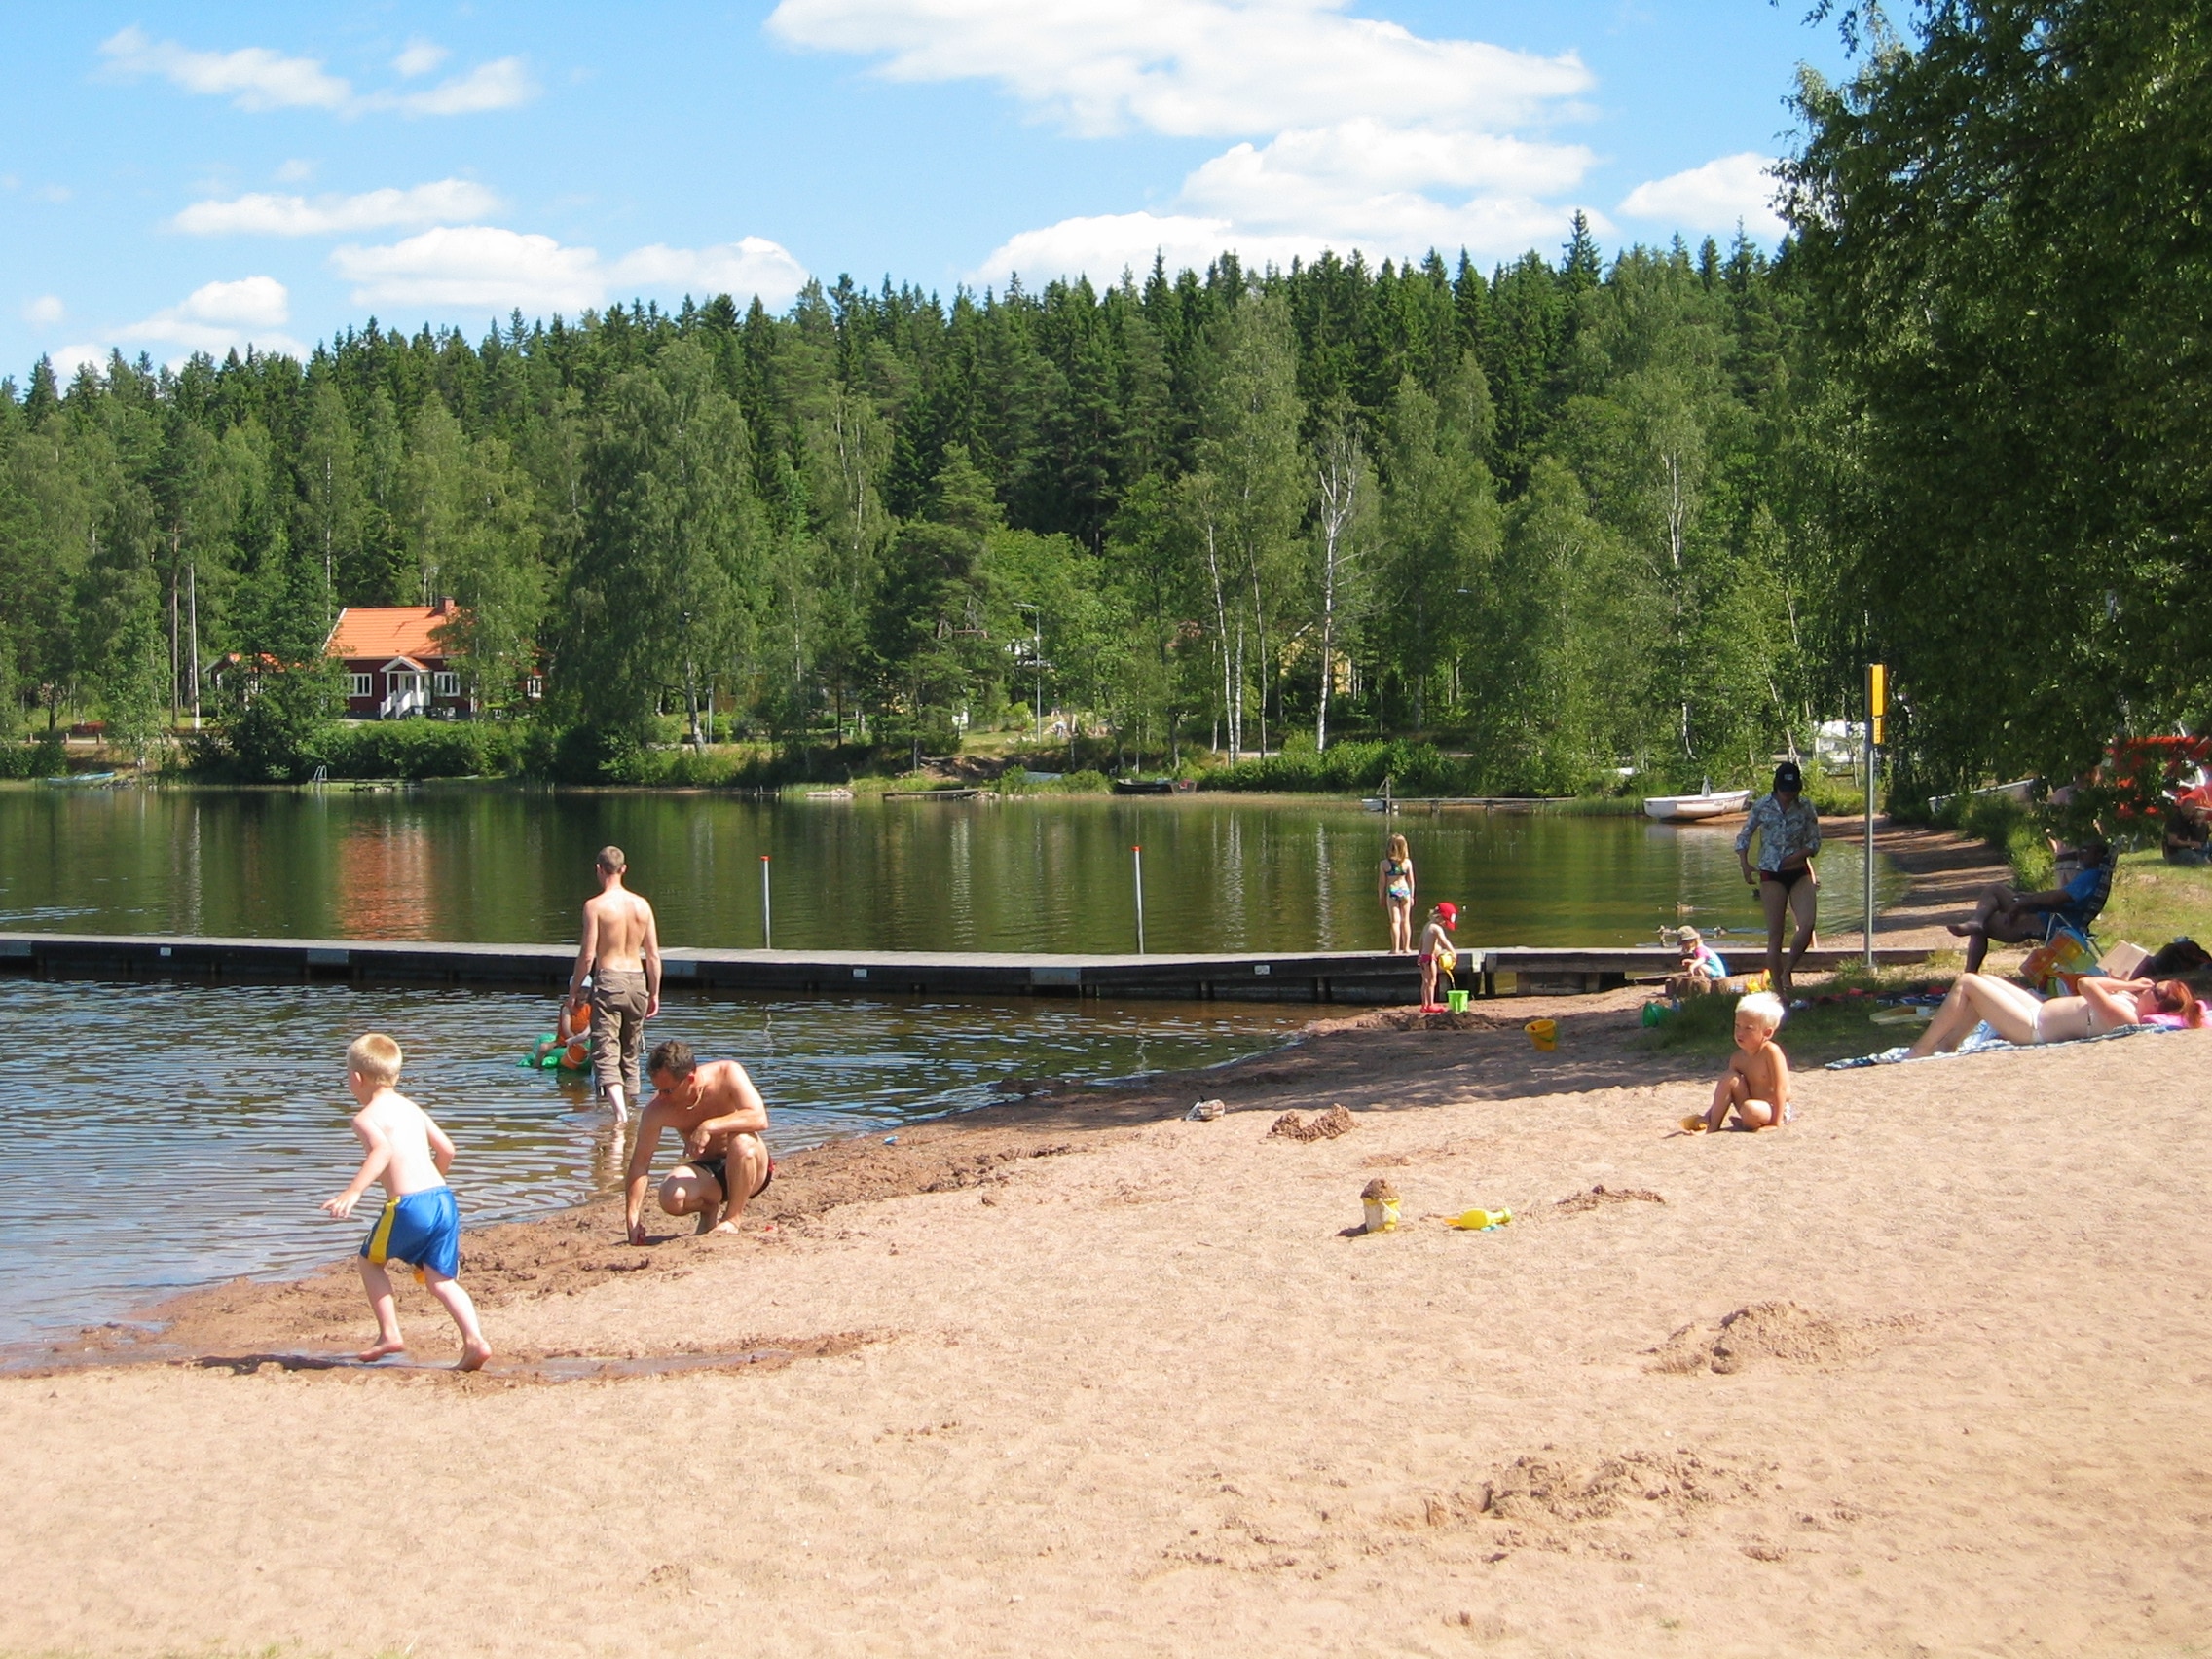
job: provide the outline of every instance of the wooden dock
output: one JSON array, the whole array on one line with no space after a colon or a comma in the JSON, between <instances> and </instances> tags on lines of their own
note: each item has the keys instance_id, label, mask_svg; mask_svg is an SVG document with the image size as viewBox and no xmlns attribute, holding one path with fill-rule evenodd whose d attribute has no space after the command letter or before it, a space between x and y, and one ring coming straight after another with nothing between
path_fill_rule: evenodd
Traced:
<instances>
[{"instance_id":1,"label":"wooden dock","mask_svg":"<svg viewBox=\"0 0 2212 1659\"><path fill-rule=\"evenodd\" d=\"M1377 951L1183 955L804 951L672 948L663 955L665 990L768 996L1090 997L1104 999L1250 1000L1371 1005L1415 1003L1420 990L1417 960ZM424 985L558 991L569 978L574 947L549 944L479 944L396 940L329 940L0 932L0 971L49 977ZM1503 977L1522 994L1597 992L1673 973L1678 953L1651 946L1585 949L1503 948L1462 950L1457 982L1481 996L1496 996ZM1860 958L1854 949L1809 952L1807 966L1825 970ZM1875 952L1884 966L1925 962L1928 951L1887 948Z\"/></svg>"}]
</instances>

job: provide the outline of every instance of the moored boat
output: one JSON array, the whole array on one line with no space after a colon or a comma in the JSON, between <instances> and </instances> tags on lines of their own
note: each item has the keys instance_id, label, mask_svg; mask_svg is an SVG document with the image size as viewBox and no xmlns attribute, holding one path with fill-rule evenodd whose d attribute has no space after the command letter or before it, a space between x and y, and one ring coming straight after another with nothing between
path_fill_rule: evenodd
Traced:
<instances>
[{"instance_id":1,"label":"moored boat","mask_svg":"<svg viewBox=\"0 0 2212 1659\"><path fill-rule=\"evenodd\" d=\"M1675 796L1645 797L1644 810L1651 819L1661 822L1693 823L1739 815L1748 810L1751 794L1750 790L1734 790Z\"/></svg>"},{"instance_id":2,"label":"moored boat","mask_svg":"<svg viewBox=\"0 0 2212 1659\"><path fill-rule=\"evenodd\" d=\"M1126 795L1146 795L1189 793L1196 790L1196 780L1167 778L1130 778L1112 780L1113 793Z\"/></svg>"}]
</instances>

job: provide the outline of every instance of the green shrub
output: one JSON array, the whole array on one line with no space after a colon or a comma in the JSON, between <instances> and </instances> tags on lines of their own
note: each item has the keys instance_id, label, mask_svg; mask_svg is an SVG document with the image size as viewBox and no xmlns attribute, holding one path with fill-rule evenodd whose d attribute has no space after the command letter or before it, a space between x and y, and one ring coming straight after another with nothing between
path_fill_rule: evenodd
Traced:
<instances>
[{"instance_id":1,"label":"green shrub","mask_svg":"<svg viewBox=\"0 0 2212 1659\"><path fill-rule=\"evenodd\" d=\"M2011 867L2015 885L2025 890L2047 890L2055 881L2055 861L2049 845L2045 818L2039 811L2000 794L1963 795L1948 803L1936 822L1983 841L2005 855Z\"/></svg>"},{"instance_id":2,"label":"green shrub","mask_svg":"<svg viewBox=\"0 0 2212 1659\"><path fill-rule=\"evenodd\" d=\"M322 746L330 776L342 778L396 778L413 780L504 774L515 768L522 745L515 727L498 722L409 719L367 723L336 730Z\"/></svg>"},{"instance_id":3,"label":"green shrub","mask_svg":"<svg viewBox=\"0 0 2212 1659\"><path fill-rule=\"evenodd\" d=\"M1095 770L1087 769L1066 774L1051 787L1062 793L1105 793L1111 791L1111 781L1103 774Z\"/></svg>"},{"instance_id":4,"label":"green shrub","mask_svg":"<svg viewBox=\"0 0 2212 1659\"><path fill-rule=\"evenodd\" d=\"M43 734L37 743L12 742L0 743L0 778L20 779L56 775L65 768L65 757L57 734L52 744Z\"/></svg>"},{"instance_id":5,"label":"green shrub","mask_svg":"<svg viewBox=\"0 0 2212 1659\"><path fill-rule=\"evenodd\" d=\"M1840 816L1862 817L1865 810L1865 792L1860 782L1848 773L1825 773L1807 769L1804 795L1822 816Z\"/></svg>"}]
</instances>

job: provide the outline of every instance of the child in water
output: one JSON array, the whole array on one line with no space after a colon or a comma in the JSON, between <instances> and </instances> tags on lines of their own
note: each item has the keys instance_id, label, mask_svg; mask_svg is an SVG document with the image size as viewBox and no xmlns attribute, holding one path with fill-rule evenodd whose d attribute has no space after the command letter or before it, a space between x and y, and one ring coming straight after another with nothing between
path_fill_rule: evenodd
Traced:
<instances>
[{"instance_id":1,"label":"child in water","mask_svg":"<svg viewBox=\"0 0 2212 1659\"><path fill-rule=\"evenodd\" d=\"M348 1051L348 1088L360 1109L350 1122L366 1152L360 1169L346 1189L319 1206L335 1218L346 1219L370 1185L381 1180L388 1197L360 1251L359 1272L378 1324L378 1341L356 1356L369 1363L405 1350L386 1262L396 1259L417 1266L419 1276L455 1320L463 1344L457 1370L479 1370L491 1356L471 1298L458 1280L461 1229L454 1195L444 1179L456 1154L453 1143L421 1107L395 1090L403 1059L399 1045L387 1036L372 1032L356 1039Z\"/></svg>"},{"instance_id":2,"label":"child in water","mask_svg":"<svg viewBox=\"0 0 2212 1659\"><path fill-rule=\"evenodd\" d=\"M1683 1118L1680 1127L1692 1133L1719 1130L1733 1110L1738 1127L1753 1131L1790 1122L1790 1075L1787 1057L1774 1036L1786 1014L1781 999L1770 992L1756 992L1739 999L1734 1017L1735 1053L1715 1087L1713 1103L1707 1113Z\"/></svg>"},{"instance_id":3,"label":"child in water","mask_svg":"<svg viewBox=\"0 0 2212 1659\"><path fill-rule=\"evenodd\" d=\"M581 1070L590 1065L590 1013L588 1004L572 1002L565 999L560 1006L555 1032L539 1041L534 1050L529 1064L541 1069L550 1061L563 1069Z\"/></svg>"},{"instance_id":4,"label":"child in water","mask_svg":"<svg viewBox=\"0 0 2212 1659\"><path fill-rule=\"evenodd\" d=\"M1447 902L1434 906L1420 940L1419 959L1421 974L1423 1013L1441 1012L1443 1008L1436 996L1439 977L1449 989L1456 961L1456 950L1448 931L1456 927L1457 910L1455 904Z\"/></svg>"}]
</instances>

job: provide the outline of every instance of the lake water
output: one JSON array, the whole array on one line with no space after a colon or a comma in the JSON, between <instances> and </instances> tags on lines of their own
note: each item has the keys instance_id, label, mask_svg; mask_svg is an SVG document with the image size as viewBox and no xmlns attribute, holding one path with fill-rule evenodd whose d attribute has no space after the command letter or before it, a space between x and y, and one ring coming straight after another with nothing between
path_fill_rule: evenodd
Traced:
<instances>
[{"instance_id":1,"label":"lake water","mask_svg":"<svg viewBox=\"0 0 2212 1659\"><path fill-rule=\"evenodd\" d=\"M571 1204L618 1184L608 1114L589 1103L587 1086L514 1063L550 1021L551 999L515 993L302 986L120 985L0 977L0 1020L15 1058L0 1138L0 1342L128 1314L167 1291L233 1275L295 1272L354 1249L374 1207L337 1224L315 1210L358 1166L341 1063L347 1043L366 1028L395 1034L408 1054L402 1085L452 1133L460 1153L453 1174L467 1225L508 1220ZM1312 1015L1310 1007L1051 1002L730 1001L672 996L651 1027L654 1039L682 1037L707 1055L742 1058L771 1105L771 1146L785 1151L847 1133L878 1131L990 1098L992 1084L1016 1075L1105 1077L1210 1064L1270 1046ZM679 1155L664 1140L660 1168Z\"/></svg>"},{"instance_id":2,"label":"lake water","mask_svg":"<svg viewBox=\"0 0 2212 1659\"><path fill-rule=\"evenodd\" d=\"M1375 887L1384 837L1393 828L1409 835L1419 879L1419 907L1450 898L1465 911L1458 937L1470 946L1648 943L1684 914L1733 935L1759 931L1756 902L1738 874L1729 829L1673 829L1636 818L1452 811L1382 818L1347 803L1227 796L1020 799L1000 803L753 801L718 795L434 786L387 793L0 788L0 929L538 942L571 940L601 844L626 848L634 885L656 903L667 946L752 947L762 943L759 856L770 855L774 941L779 947L1121 952L1134 947L1133 845L1142 844L1147 947L1165 952L1382 948L1388 940ZM1823 860L1823 913L1847 928L1862 909L1856 850ZM1887 902L1902 884L1886 874L1878 896Z\"/></svg>"},{"instance_id":3,"label":"lake water","mask_svg":"<svg viewBox=\"0 0 2212 1659\"><path fill-rule=\"evenodd\" d=\"M1468 912L1458 936L1467 945L1644 943L1686 914L1741 949L1759 925L1724 830L1673 830L1635 819L1454 811L1384 819L1346 803L1219 796L948 803L753 801L714 795L437 786L385 793L0 788L0 929L539 942L571 940L598 846L621 844L672 947L760 944L759 855L770 854L776 944L784 946L1122 952L1134 945L1132 844L1143 844L1147 942L1156 952L1379 948L1386 942L1374 873L1390 829L1412 839L1423 905L1450 897ZM406 1082L451 1129L462 1153L455 1177L469 1222L509 1219L575 1202L608 1184L611 1136L582 1088L513 1064L553 1016L546 995L315 986L103 985L0 978L0 1020L16 1059L0 1143L0 1339L128 1313L164 1290L235 1274L293 1272L351 1249L361 1225L329 1223L313 1209L353 1168L339 1058L359 1030L388 1029L410 1051ZM977 1103L1010 1075L1108 1076L1206 1064L1269 1047L1314 1012L1302 1005L701 999L673 997L654 1031L746 1062L762 1084L783 1148ZM1824 911L1844 927L1860 910L1857 858L1825 861Z\"/></svg>"}]
</instances>

